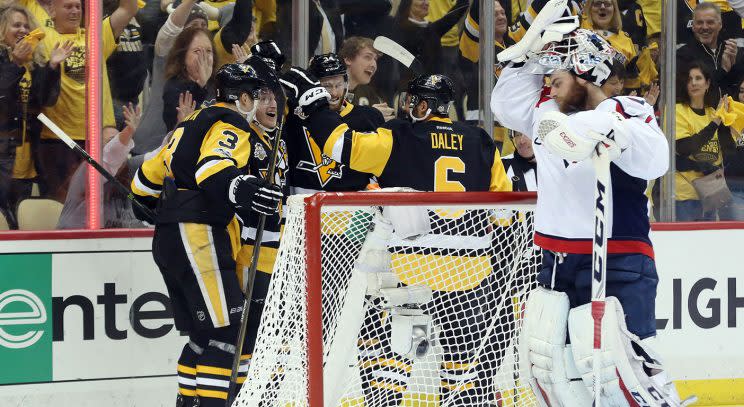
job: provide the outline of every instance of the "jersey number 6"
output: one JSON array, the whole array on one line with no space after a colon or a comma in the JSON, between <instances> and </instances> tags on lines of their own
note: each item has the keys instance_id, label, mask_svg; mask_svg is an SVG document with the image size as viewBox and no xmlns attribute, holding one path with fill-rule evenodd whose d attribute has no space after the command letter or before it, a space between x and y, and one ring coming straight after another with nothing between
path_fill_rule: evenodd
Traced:
<instances>
[{"instance_id":1,"label":"jersey number 6","mask_svg":"<svg viewBox=\"0 0 744 407\"><path fill-rule=\"evenodd\" d=\"M464 174L465 172L465 164L461 158L452 156L442 156L435 161L434 168L434 191L441 192L463 192L467 190L461 182L448 179L450 172ZM437 210L436 212L440 217L447 218L458 218L464 214L464 210L451 211L445 210Z\"/></svg>"}]
</instances>

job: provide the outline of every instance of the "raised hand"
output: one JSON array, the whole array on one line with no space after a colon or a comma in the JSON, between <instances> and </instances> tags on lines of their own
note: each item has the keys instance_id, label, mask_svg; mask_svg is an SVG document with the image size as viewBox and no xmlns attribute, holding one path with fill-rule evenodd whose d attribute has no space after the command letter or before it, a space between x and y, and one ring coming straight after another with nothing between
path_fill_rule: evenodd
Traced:
<instances>
[{"instance_id":1,"label":"raised hand","mask_svg":"<svg viewBox=\"0 0 744 407\"><path fill-rule=\"evenodd\" d=\"M179 94L179 104L177 108L177 122L180 123L195 110L196 106L192 94L188 91Z\"/></svg>"},{"instance_id":2,"label":"raised hand","mask_svg":"<svg viewBox=\"0 0 744 407\"><path fill-rule=\"evenodd\" d=\"M243 63L248 59L249 55L242 46L240 46L237 44L233 44L232 47L232 54L235 58L235 62L238 63Z\"/></svg>"},{"instance_id":3,"label":"raised hand","mask_svg":"<svg viewBox=\"0 0 744 407\"><path fill-rule=\"evenodd\" d=\"M60 43L56 43L54 47L50 53L49 61L49 65L51 68L56 70L65 59L69 57L72 53L74 48L74 44L71 40L67 40L60 45Z\"/></svg>"},{"instance_id":4,"label":"raised hand","mask_svg":"<svg viewBox=\"0 0 744 407\"><path fill-rule=\"evenodd\" d=\"M727 39L725 43L722 57L721 62L721 66L726 72L730 72L730 71L734 64L738 52L738 48L735 40L731 39Z\"/></svg>"},{"instance_id":5,"label":"raised hand","mask_svg":"<svg viewBox=\"0 0 744 407\"><path fill-rule=\"evenodd\" d=\"M12 62L19 66L22 66L31 61L33 54L33 48L28 42L24 41L19 41L12 50L11 57Z\"/></svg>"},{"instance_id":6,"label":"raised hand","mask_svg":"<svg viewBox=\"0 0 744 407\"><path fill-rule=\"evenodd\" d=\"M645 93L644 98L648 104L649 103L653 107L656 103L660 94L660 87L658 83L657 82L653 82L650 86L647 92Z\"/></svg>"}]
</instances>

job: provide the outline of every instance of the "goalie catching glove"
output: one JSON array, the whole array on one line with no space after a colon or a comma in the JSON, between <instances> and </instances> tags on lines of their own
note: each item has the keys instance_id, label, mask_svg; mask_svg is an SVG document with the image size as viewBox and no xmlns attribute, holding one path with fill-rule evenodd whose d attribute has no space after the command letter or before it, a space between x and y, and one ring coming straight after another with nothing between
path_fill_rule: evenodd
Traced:
<instances>
[{"instance_id":1,"label":"goalie catching glove","mask_svg":"<svg viewBox=\"0 0 744 407\"><path fill-rule=\"evenodd\" d=\"M233 179L229 187L229 192L228 196L229 200L234 206L237 211L245 208L249 208L255 212L268 216L276 215L279 210L279 205L283 197L280 186L268 182L263 179L250 175L242 175Z\"/></svg>"},{"instance_id":2,"label":"goalie catching glove","mask_svg":"<svg viewBox=\"0 0 744 407\"><path fill-rule=\"evenodd\" d=\"M623 151L629 147L629 138L623 122L625 119L617 112L595 111L578 112L570 117L558 111L547 112L543 115L538 123L538 137L550 152L570 162L578 162L589 158L594 154L608 153L611 161L617 159Z\"/></svg>"},{"instance_id":3,"label":"goalie catching glove","mask_svg":"<svg viewBox=\"0 0 744 407\"><path fill-rule=\"evenodd\" d=\"M304 120L311 114L321 108L328 106L328 102L331 98L328 92L319 82L314 76L304 69L297 67L293 67L281 76L280 82L285 89L289 106L294 109L294 113L299 117Z\"/></svg>"}]
</instances>

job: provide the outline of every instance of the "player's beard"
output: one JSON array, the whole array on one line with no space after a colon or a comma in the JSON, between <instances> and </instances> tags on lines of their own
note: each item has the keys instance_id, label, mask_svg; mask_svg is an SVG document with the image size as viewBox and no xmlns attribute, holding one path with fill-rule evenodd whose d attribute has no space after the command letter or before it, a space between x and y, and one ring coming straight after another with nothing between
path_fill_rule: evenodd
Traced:
<instances>
[{"instance_id":1,"label":"player's beard","mask_svg":"<svg viewBox=\"0 0 744 407\"><path fill-rule=\"evenodd\" d=\"M558 102L560 111L563 113L569 113L582 110L586 104L587 95L587 91L586 87L579 85L577 80L573 77L567 96Z\"/></svg>"}]
</instances>

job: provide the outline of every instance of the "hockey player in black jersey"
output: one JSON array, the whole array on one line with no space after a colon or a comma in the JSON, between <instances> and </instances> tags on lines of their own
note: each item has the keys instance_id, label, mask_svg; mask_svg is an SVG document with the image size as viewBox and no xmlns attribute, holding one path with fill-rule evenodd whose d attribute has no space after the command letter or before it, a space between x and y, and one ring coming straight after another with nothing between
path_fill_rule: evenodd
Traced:
<instances>
[{"instance_id":1,"label":"hockey player in black jersey","mask_svg":"<svg viewBox=\"0 0 744 407\"><path fill-rule=\"evenodd\" d=\"M374 174L381 187L408 187L424 191L510 191L511 187L493 140L482 129L451 121L447 113L454 98L453 83L444 75L424 75L412 80L407 89L407 104L410 120L394 119L370 132L353 131L328 106L329 96L311 74L298 68L293 68L280 79L288 95L290 106L296 106L295 111L325 154L353 169ZM458 213L444 213L428 211L432 236L442 238L411 255L404 247L390 246L393 261L415 255L416 259L392 270L405 286L424 285L433 291L431 300L410 305L430 317L439 332L437 341L444 351L440 372L441 384L440 399L448 400L452 406L480 405L485 400L475 398L479 394L490 394L491 385L478 383L478 361L484 361L473 345L483 341L483 322L488 320L485 293L492 291L494 280L489 255L490 238L475 230L487 230L488 217L484 211L462 211ZM378 318L380 326L370 328L372 335L363 339L374 346L361 354L382 355L361 362L364 395L368 405L398 406L408 386L413 358L390 349L400 349L384 318ZM449 276L456 274L458 261L481 264L472 280L454 282ZM465 254L460 249L465 241L484 242L483 250L475 249ZM433 267L415 266L434 263L443 256L458 259L454 262ZM468 331L468 343L457 343L458 329ZM456 228L455 223L477 225L469 231ZM457 320L468 326L459 326Z\"/></svg>"},{"instance_id":2,"label":"hockey player in black jersey","mask_svg":"<svg viewBox=\"0 0 744 407\"><path fill-rule=\"evenodd\" d=\"M294 193L311 193L319 191L355 191L364 190L370 182L371 174L353 170L324 154L312 136L306 125L295 115L290 115L287 119L284 138L288 142L292 189ZM334 52L315 56L310 60L308 71L315 76L330 95L329 107L332 111L337 112L341 119L350 129L358 131L373 131L384 123L384 118L378 110L368 106L357 106L347 101L348 79L346 64Z\"/></svg>"},{"instance_id":3,"label":"hockey player in black jersey","mask_svg":"<svg viewBox=\"0 0 744 407\"><path fill-rule=\"evenodd\" d=\"M178 362L179 391L178 406L222 407L225 403L244 297L236 272L235 257L240 246L240 234L235 232L231 222L236 214L246 221L259 215L276 216L282 195L280 187L266 181L249 167L252 156L256 155L254 138L259 137L249 124L256 112L260 89L267 85L262 76L274 74L262 63L249 60L248 64L228 64L219 69L215 76L218 103L193 113L177 126L167 145L156 155L143 163L134 176L132 190L136 197L153 208L157 205L157 217L152 252L170 295L177 330L189 333L189 343L185 345Z\"/></svg>"}]
</instances>

